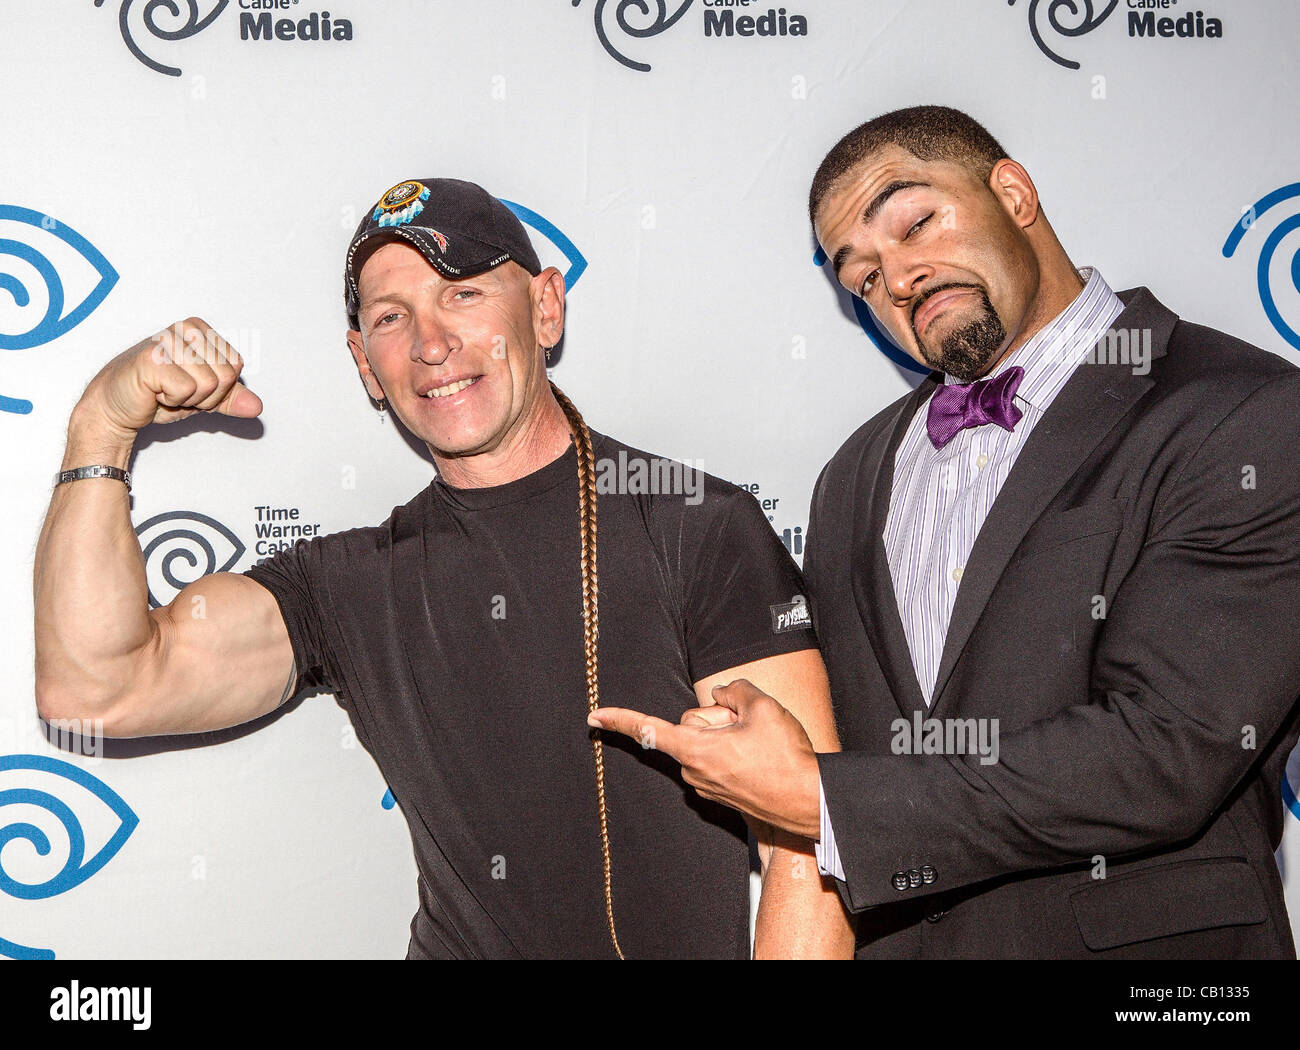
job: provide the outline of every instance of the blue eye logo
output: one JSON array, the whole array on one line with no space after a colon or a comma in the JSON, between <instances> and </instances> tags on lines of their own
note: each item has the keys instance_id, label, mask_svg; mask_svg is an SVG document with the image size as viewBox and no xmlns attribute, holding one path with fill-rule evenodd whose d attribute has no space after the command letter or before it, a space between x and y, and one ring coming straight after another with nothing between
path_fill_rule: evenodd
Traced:
<instances>
[{"instance_id":1,"label":"blue eye logo","mask_svg":"<svg viewBox=\"0 0 1300 1050\"><path fill-rule=\"evenodd\" d=\"M117 793L88 772L63 760L38 755L22 754L0 756L0 785L11 778L7 774L22 772L24 781L41 785L0 788L0 809L15 807L13 822L5 824L0 820L0 891L22 900L37 900L56 896L76 887L98 872L114 857L139 824L138 817ZM38 817L36 811L57 821L67 838L69 852L60 870L42 882L33 883L16 880L4 866L4 850L17 839L29 843L39 857L48 857L53 845L45 830L32 821ZM85 858L87 838L81 819L69 803L52 792L57 789L64 795L90 795L104 803L116 828L90 859ZM0 954L13 958L55 958L49 949L31 948L0 938Z\"/></svg>"},{"instance_id":2,"label":"blue eye logo","mask_svg":"<svg viewBox=\"0 0 1300 1050\"><path fill-rule=\"evenodd\" d=\"M119 276L98 250L73 229L38 211L9 205L0 205L0 224L22 224L22 240L3 235L18 232L0 225L0 306L12 305L18 309L18 317L0 329L0 349L13 350L27 349L53 341L79 324L104 300ZM76 305L68 310L63 277L51 256L52 252L66 273L88 265L95 275L95 282L89 293ZM0 410L23 414L32 412L31 401L0 396ZM39 293L33 310L26 309L33 305L33 278L44 284L45 308L41 312ZM40 246L39 241L49 237L49 242Z\"/></svg>"},{"instance_id":3,"label":"blue eye logo","mask_svg":"<svg viewBox=\"0 0 1300 1050\"><path fill-rule=\"evenodd\" d=\"M1067 38L1079 37L1096 29L1104 23L1118 4L1118 0L1111 0L1099 16L1094 11L1093 0L1048 0L1046 17L1048 25L1053 32ZM1081 65L1077 62L1063 57L1051 49L1043 38L1040 22L1040 13L1043 0L1030 0L1028 7L1028 18L1031 34L1040 51L1054 62L1068 69L1077 70ZM1079 19L1077 25L1065 25L1059 20L1062 10ZM1008 0L1009 6L1014 6L1017 0Z\"/></svg>"},{"instance_id":4,"label":"blue eye logo","mask_svg":"<svg viewBox=\"0 0 1300 1050\"><path fill-rule=\"evenodd\" d=\"M861 328L881 352L892 362L905 370L925 376L929 375L931 370L924 367L899 347L879 326L866 303L858 295L852 295L851 300L855 316ZM828 261L825 252L819 247L814 254L812 263L820 268Z\"/></svg>"},{"instance_id":5,"label":"blue eye logo","mask_svg":"<svg viewBox=\"0 0 1300 1050\"><path fill-rule=\"evenodd\" d=\"M154 609L168 604L186 585L208 574L230 570L247 548L230 529L215 519L195 511L172 511L153 516L135 529L146 566L149 606ZM178 562L189 566L184 578L174 570Z\"/></svg>"},{"instance_id":6,"label":"blue eye logo","mask_svg":"<svg viewBox=\"0 0 1300 1050\"><path fill-rule=\"evenodd\" d=\"M570 239L548 220L536 212L520 204L502 199L501 203L511 210L522 223L532 227L546 237L563 255L569 266L564 274L566 293L570 291L587 267L587 261Z\"/></svg>"},{"instance_id":7,"label":"blue eye logo","mask_svg":"<svg viewBox=\"0 0 1300 1050\"><path fill-rule=\"evenodd\" d=\"M172 29L158 24L157 17L161 8L173 21L182 19L179 0L148 0L144 5L140 21L144 29L157 40L171 42L188 38L208 27L228 5L229 0L218 0L214 8L205 16L200 18L197 0L184 0L188 10L188 16ZM162 74L177 77L181 75L181 69L162 64L144 53L134 38L135 28L131 14L135 0L122 0L119 10L119 29L128 49L145 66ZM101 7L106 0L94 0L94 7Z\"/></svg>"},{"instance_id":8,"label":"blue eye logo","mask_svg":"<svg viewBox=\"0 0 1300 1050\"><path fill-rule=\"evenodd\" d=\"M1300 228L1300 214L1295 214L1281 221L1261 246L1257 269L1257 284L1261 302L1267 318L1282 338L1295 349L1300 350L1300 333L1283 319L1275 298L1272 285L1274 277L1273 259L1282 240L1288 235ZM1300 197L1300 183L1294 183L1282 187L1268 194L1244 211L1223 245L1222 255L1230 259L1246 235L1255 228L1261 216L1276 205L1293 198ZM1300 292L1300 247L1282 268L1289 277L1293 292Z\"/></svg>"}]
</instances>

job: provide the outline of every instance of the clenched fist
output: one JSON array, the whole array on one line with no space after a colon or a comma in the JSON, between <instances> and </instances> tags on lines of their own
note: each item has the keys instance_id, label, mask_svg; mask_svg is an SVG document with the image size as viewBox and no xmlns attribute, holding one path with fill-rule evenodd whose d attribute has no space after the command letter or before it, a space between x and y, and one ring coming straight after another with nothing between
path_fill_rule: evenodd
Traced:
<instances>
[{"instance_id":1,"label":"clenched fist","mask_svg":"<svg viewBox=\"0 0 1300 1050\"><path fill-rule=\"evenodd\" d=\"M239 417L256 417L264 407L259 397L237 380L244 365L241 356L204 321L193 316L147 338L111 360L89 383L78 406L81 411L90 411L105 425L124 438L133 438L136 432L151 423L170 423L206 410Z\"/></svg>"}]
</instances>

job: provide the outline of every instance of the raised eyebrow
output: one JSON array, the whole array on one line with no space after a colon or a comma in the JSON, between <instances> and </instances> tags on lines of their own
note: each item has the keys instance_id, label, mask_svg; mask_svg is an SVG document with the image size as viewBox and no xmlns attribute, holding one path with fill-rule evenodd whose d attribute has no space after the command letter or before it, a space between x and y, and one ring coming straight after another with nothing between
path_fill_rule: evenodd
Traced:
<instances>
[{"instance_id":1,"label":"raised eyebrow","mask_svg":"<svg viewBox=\"0 0 1300 1050\"><path fill-rule=\"evenodd\" d=\"M868 205L864 211L861 220L864 225L870 224L891 197L898 192L915 187L930 187L927 183L911 180L896 180L884 188Z\"/></svg>"},{"instance_id":2,"label":"raised eyebrow","mask_svg":"<svg viewBox=\"0 0 1300 1050\"><path fill-rule=\"evenodd\" d=\"M879 192L864 210L861 219L863 225L869 225L894 194L907 189L919 187L929 188L930 184L914 180L895 180ZM836 251L832 259L833 271L837 279L841 268L851 252L851 248L846 244Z\"/></svg>"}]
</instances>

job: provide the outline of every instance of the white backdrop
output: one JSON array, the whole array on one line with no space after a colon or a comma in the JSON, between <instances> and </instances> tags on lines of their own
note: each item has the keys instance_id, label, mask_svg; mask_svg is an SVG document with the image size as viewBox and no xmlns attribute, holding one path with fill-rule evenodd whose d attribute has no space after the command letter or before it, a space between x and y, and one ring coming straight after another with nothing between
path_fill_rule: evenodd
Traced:
<instances>
[{"instance_id":1,"label":"white backdrop","mask_svg":"<svg viewBox=\"0 0 1300 1050\"><path fill-rule=\"evenodd\" d=\"M196 419L146 432L137 446L132 517L147 547L151 594L163 604L199 573L246 568L260 556L257 507L293 508L323 533L379 522L428 483L433 469L417 443L375 420L345 345L340 262L361 211L399 179L446 175L471 179L539 215L530 230L544 261L571 270L568 331L554 375L596 428L758 489L797 555L818 470L856 426L916 382L873 343L814 256L805 203L812 170L841 133L881 111L926 101L958 106L982 121L1035 178L1047 213L1076 265L1097 265L1115 289L1144 284L1175 311L1300 361L1297 199L1257 202L1300 181L1296 57L1300 10L1286 0L1214 1L1140 13L1132 0L1075 3L991 0L666 0L328 0L332 40L295 39L323 22L326 0L282 0L286 10L255 12L253 0L172 3L2 0L0 66L5 163L0 186L0 349L0 435L5 483L0 727L0 955L224 957L402 956L417 898L408 830L338 706L317 696L253 732L119 744L103 759L50 746L35 715L32 682L32 558L70 412L85 384L112 355L178 318L200 315L245 354L247 381L266 403L260 421ZM1293 793L1283 861L1292 913L1300 917L1300 836ZM1241 242L1225 257L1225 241L1251 205ZM1179 36L1179 27L1214 25L1222 36ZM48 795L70 808L77 831L55 816ZM14 826L43 828L48 854Z\"/></svg>"}]
</instances>

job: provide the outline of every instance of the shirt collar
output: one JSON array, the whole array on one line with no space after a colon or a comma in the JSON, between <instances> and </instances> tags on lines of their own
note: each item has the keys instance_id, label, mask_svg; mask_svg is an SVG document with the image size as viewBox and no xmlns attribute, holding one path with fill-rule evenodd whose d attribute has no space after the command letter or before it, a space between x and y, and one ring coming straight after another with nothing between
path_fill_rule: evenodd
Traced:
<instances>
[{"instance_id":1,"label":"shirt collar","mask_svg":"<svg viewBox=\"0 0 1300 1050\"><path fill-rule=\"evenodd\" d=\"M1017 365L1025 370L1015 398L1040 410L1045 410L1077 366L1091 351L1094 345L1123 309L1122 302L1095 268L1083 267L1078 272L1085 281L1085 287L1066 308L999 364L989 378L994 377ZM945 384L950 385L959 381L945 374Z\"/></svg>"}]
</instances>

